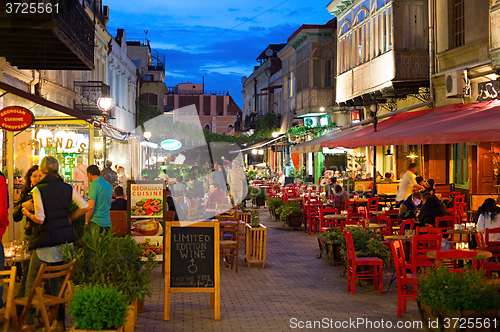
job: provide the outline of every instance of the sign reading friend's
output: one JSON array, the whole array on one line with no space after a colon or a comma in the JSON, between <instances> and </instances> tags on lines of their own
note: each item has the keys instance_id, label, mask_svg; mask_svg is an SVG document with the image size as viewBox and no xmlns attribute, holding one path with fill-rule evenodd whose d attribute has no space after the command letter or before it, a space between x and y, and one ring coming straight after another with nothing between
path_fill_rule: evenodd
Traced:
<instances>
[{"instance_id":1,"label":"sign reading friend's","mask_svg":"<svg viewBox=\"0 0 500 332\"><path fill-rule=\"evenodd\" d=\"M170 293L210 293L210 307L214 307L214 319L220 320L220 271L219 222L167 222L165 226L164 248L165 274L165 285L164 320L169 320L170 316Z\"/></svg>"}]
</instances>

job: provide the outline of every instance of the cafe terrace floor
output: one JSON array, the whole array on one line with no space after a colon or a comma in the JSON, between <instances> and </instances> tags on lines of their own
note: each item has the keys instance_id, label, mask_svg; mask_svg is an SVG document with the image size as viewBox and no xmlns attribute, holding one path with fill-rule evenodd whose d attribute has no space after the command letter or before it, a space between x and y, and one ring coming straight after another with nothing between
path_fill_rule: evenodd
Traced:
<instances>
[{"instance_id":1,"label":"cafe terrace floor","mask_svg":"<svg viewBox=\"0 0 500 332\"><path fill-rule=\"evenodd\" d=\"M342 267L333 267L329 265L326 258L316 258L319 252L317 238L302 231L289 231L281 227L282 223L271 220L267 209L261 208L260 213L261 222L268 227L266 267L256 265L248 268L243 259L243 242L240 248L239 273L221 265L221 321L213 320L213 309L209 308L209 294L171 294L171 321L163 321L163 281L160 267L156 270L151 283L152 297L146 297L145 312L139 314L137 332L182 331L285 331L301 330L297 328L291 328L290 319L295 318L299 321L320 321L324 318L336 320L345 320L361 318L373 321L392 321L395 327L397 321L397 288L394 282L389 292L381 295L370 286L356 287L356 294L352 295L347 290L347 277L341 277ZM420 321L416 302L408 302L408 312L402 315L402 321ZM384 290L386 290L393 272L392 268L384 273ZM370 331L375 329L363 328L356 329L320 329L335 331ZM402 328L406 331L417 331L419 330ZM388 329L376 329L382 331Z\"/></svg>"}]
</instances>

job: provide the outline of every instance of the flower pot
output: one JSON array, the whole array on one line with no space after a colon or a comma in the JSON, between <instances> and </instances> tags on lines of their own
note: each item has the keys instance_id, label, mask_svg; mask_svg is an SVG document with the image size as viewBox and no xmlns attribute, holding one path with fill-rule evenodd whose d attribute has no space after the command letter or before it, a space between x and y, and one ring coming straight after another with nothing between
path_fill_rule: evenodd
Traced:
<instances>
[{"instance_id":1,"label":"flower pot","mask_svg":"<svg viewBox=\"0 0 500 332\"><path fill-rule=\"evenodd\" d=\"M265 204L266 198L264 197L256 197L255 199L256 205L260 207L261 206L265 206Z\"/></svg>"},{"instance_id":2,"label":"flower pot","mask_svg":"<svg viewBox=\"0 0 500 332\"><path fill-rule=\"evenodd\" d=\"M70 332L124 332L124 328L123 326L121 327L116 330L103 330L99 331L91 330L85 330L77 329L73 326L70 330Z\"/></svg>"},{"instance_id":3,"label":"flower pot","mask_svg":"<svg viewBox=\"0 0 500 332\"><path fill-rule=\"evenodd\" d=\"M252 263L262 263L262 267L265 268L266 248L267 229L264 225L260 224L260 227L253 227L249 224L246 224L246 230L245 253L245 258L250 268Z\"/></svg>"},{"instance_id":4,"label":"flower pot","mask_svg":"<svg viewBox=\"0 0 500 332\"><path fill-rule=\"evenodd\" d=\"M300 212L296 212L298 213L293 213L288 216L286 221L285 223L288 227L289 229L294 228L298 228L300 231L302 223L302 218L303 214Z\"/></svg>"},{"instance_id":5,"label":"flower pot","mask_svg":"<svg viewBox=\"0 0 500 332\"><path fill-rule=\"evenodd\" d=\"M448 332L469 331L496 331L496 328L499 324L498 313L498 309L490 309L483 313L473 310L456 310L451 314L431 307L417 300L417 303L423 325L426 330L431 332L438 331ZM477 328L476 322L480 321L484 327L484 323L488 321L490 323L488 328ZM469 321L475 322L469 328L468 324Z\"/></svg>"},{"instance_id":6,"label":"flower pot","mask_svg":"<svg viewBox=\"0 0 500 332\"><path fill-rule=\"evenodd\" d=\"M327 257L329 265L333 266L337 266L337 264L341 264L341 256L340 252L341 248L341 245L333 242L333 241L325 239L322 235L318 236L318 244L320 249L320 253L317 258L321 258L321 254L325 254Z\"/></svg>"},{"instance_id":7,"label":"flower pot","mask_svg":"<svg viewBox=\"0 0 500 332\"><path fill-rule=\"evenodd\" d=\"M124 326L124 332L134 332L135 328L137 325L137 309L138 305L137 304L137 300L134 300L128 308L128 311L127 320Z\"/></svg>"}]
</instances>

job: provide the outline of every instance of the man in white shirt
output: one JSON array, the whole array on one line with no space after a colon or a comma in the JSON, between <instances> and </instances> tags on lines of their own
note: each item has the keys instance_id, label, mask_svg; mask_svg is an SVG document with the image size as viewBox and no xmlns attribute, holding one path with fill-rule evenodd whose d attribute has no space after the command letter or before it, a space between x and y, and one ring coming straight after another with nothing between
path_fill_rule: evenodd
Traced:
<instances>
[{"instance_id":1,"label":"man in white shirt","mask_svg":"<svg viewBox=\"0 0 500 332\"><path fill-rule=\"evenodd\" d=\"M410 163L407 171L403 174L398 188L398 192L396 200L398 202L398 206L404 201L415 191L425 190L425 188L417 183L415 179L416 177L415 172L417 171L417 167L416 163Z\"/></svg>"}]
</instances>

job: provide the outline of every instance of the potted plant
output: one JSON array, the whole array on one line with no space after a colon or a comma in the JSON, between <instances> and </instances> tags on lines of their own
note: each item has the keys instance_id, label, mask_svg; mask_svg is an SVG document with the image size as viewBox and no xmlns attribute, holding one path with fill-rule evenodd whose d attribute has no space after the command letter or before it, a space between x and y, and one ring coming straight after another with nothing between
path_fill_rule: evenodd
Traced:
<instances>
[{"instance_id":1,"label":"potted plant","mask_svg":"<svg viewBox=\"0 0 500 332\"><path fill-rule=\"evenodd\" d=\"M286 224L289 228L296 227L301 228L302 220L302 208L300 204L296 202L288 202L282 206L277 210L280 216L280 220Z\"/></svg>"},{"instance_id":2,"label":"potted plant","mask_svg":"<svg viewBox=\"0 0 500 332\"><path fill-rule=\"evenodd\" d=\"M357 257L377 257L383 260L385 269L389 266L391 257L391 253L386 246L382 241L378 235L374 233L371 229L364 229L358 223L359 227L349 227L349 231L351 232L353 239L355 250ZM343 257L344 261L347 262L347 251L345 238L343 232L336 241L342 240L342 246L341 253ZM345 263L345 267L347 264Z\"/></svg>"},{"instance_id":3,"label":"potted plant","mask_svg":"<svg viewBox=\"0 0 500 332\"><path fill-rule=\"evenodd\" d=\"M259 217L258 210L252 211L251 223L245 225L246 229L245 254L245 260L250 268L252 263L262 263L262 267L265 267L266 251L266 247L267 229L264 225L260 223Z\"/></svg>"},{"instance_id":4,"label":"potted plant","mask_svg":"<svg viewBox=\"0 0 500 332\"><path fill-rule=\"evenodd\" d=\"M282 199L280 198L269 198L268 201L268 206L271 217L272 215L277 221L277 216L276 212L277 208L278 208L284 204Z\"/></svg>"},{"instance_id":5,"label":"potted plant","mask_svg":"<svg viewBox=\"0 0 500 332\"><path fill-rule=\"evenodd\" d=\"M91 285L113 285L123 292L128 301L130 314L128 318L125 330L131 332L136 325L137 315L137 300L142 300L145 295L150 295L148 287L151 272L158 265L151 254L143 261L143 253L141 248L134 239L129 236L123 237L117 237L109 232L100 233L98 225L91 225L85 230L80 247L71 248L67 246L64 251L65 259L70 261L73 257L77 258L73 271L73 283L80 286Z\"/></svg>"},{"instance_id":6,"label":"potted plant","mask_svg":"<svg viewBox=\"0 0 500 332\"><path fill-rule=\"evenodd\" d=\"M123 327L126 321L128 300L125 295L114 286L110 285L84 285L76 288L69 306L69 312L74 322L74 327L70 330L75 332L94 331L123 331Z\"/></svg>"},{"instance_id":7,"label":"potted plant","mask_svg":"<svg viewBox=\"0 0 500 332\"><path fill-rule=\"evenodd\" d=\"M345 240L344 235L340 227L335 227L331 229L322 233L318 237L318 243L320 251L318 258L320 258L323 253L327 256L329 264L333 266L342 261L341 250L342 245Z\"/></svg>"},{"instance_id":8,"label":"potted plant","mask_svg":"<svg viewBox=\"0 0 500 332\"><path fill-rule=\"evenodd\" d=\"M251 196L254 201L254 205L259 206L257 207L264 206L265 206L266 198L267 194L265 189L259 188L252 188L251 195L250 193Z\"/></svg>"},{"instance_id":9,"label":"potted plant","mask_svg":"<svg viewBox=\"0 0 500 332\"><path fill-rule=\"evenodd\" d=\"M419 280L417 302L422 320L428 331L496 331L495 318L498 323L498 310L500 306L500 295L498 291L498 284L491 283L485 277L485 272L481 270L469 269L462 273L449 271L447 267L437 262L435 266L428 268L426 275L419 275ZM461 324L464 321L481 321L483 329L475 329L478 325ZM490 324L484 324L487 320Z\"/></svg>"}]
</instances>

